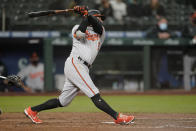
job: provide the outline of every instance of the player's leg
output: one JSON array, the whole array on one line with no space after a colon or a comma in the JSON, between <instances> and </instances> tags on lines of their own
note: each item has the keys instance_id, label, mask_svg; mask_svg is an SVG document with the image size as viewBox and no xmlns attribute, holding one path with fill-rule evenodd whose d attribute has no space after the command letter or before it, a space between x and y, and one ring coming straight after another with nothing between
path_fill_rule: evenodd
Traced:
<instances>
[{"instance_id":1,"label":"player's leg","mask_svg":"<svg viewBox=\"0 0 196 131\"><path fill-rule=\"evenodd\" d=\"M62 106L60 103L58 98L53 98L39 105L31 107L31 110L37 112L44 111L42 110L47 110L59 107L63 107Z\"/></svg>"},{"instance_id":2,"label":"player's leg","mask_svg":"<svg viewBox=\"0 0 196 131\"><path fill-rule=\"evenodd\" d=\"M42 122L37 116L38 112L39 112L43 110L54 109L52 108L62 107L60 104L59 99L55 98L51 99L39 105L38 105L31 107L30 106L24 110L25 115L32 120L33 123L42 123Z\"/></svg>"},{"instance_id":3,"label":"player's leg","mask_svg":"<svg viewBox=\"0 0 196 131\"><path fill-rule=\"evenodd\" d=\"M97 108L98 108L108 114L113 117L116 124L127 124L131 123L134 119L134 116L130 116L124 115L120 113L118 113L111 108L104 100L100 95L101 94L97 94L92 97L91 98L91 99Z\"/></svg>"},{"instance_id":4,"label":"player's leg","mask_svg":"<svg viewBox=\"0 0 196 131\"><path fill-rule=\"evenodd\" d=\"M89 75L89 69L84 65L83 65L79 62L73 58L72 59L71 61L72 65L70 66L72 71L70 75L68 75L68 78L90 98L96 106L97 107L101 110L105 112L111 116L115 119L117 119L118 113L111 108L100 96L99 94L99 90L97 88L94 84Z\"/></svg>"},{"instance_id":5,"label":"player's leg","mask_svg":"<svg viewBox=\"0 0 196 131\"><path fill-rule=\"evenodd\" d=\"M54 98L47 101L39 105L33 106L34 107L29 107L24 111L27 116L35 123L42 123L42 121L37 117L37 113L41 111L55 108L60 107L67 106L77 94L78 93L78 89L68 80L66 80L64 86L63 90L60 96L58 97L60 98Z\"/></svg>"},{"instance_id":6,"label":"player's leg","mask_svg":"<svg viewBox=\"0 0 196 131\"><path fill-rule=\"evenodd\" d=\"M105 101L104 98L103 100L99 93L97 94L92 97L91 98L92 101L96 107L108 114L116 120L117 120L118 114L118 113L111 108Z\"/></svg>"},{"instance_id":7,"label":"player's leg","mask_svg":"<svg viewBox=\"0 0 196 131\"><path fill-rule=\"evenodd\" d=\"M72 64L72 69L71 76L68 75L68 78L90 98L91 98L92 102L94 103L96 107L108 114L116 120L118 116L118 113L111 108L100 96L99 91L95 85L94 84L89 75L89 69L84 65L79 62L78 62L77 58L72 58L71 62Z\"/></svg>"},{"instance_id":8,"label":"player's leg","mask_svg":"<svg viewBox=\"0 0 196 131\"><path fill-rule=\"evenodd\" d=\"M41 111L55 108L60 107L64 107L68 105L77 94L78 90L78 88L77 88L67 79L66 79L63 90L60 96L58 97L60 98L54 98L47 101L42 104L32 107L31 108L32 111L40 112Z\"/></svg>"},{"instance_id":9,"label":"player's leg","mask_svg":"<svg viewBox=\"0 0 196 131\"><path fill-rule=\"evenodd\" d=\"M94 103L96 107L108 114L115 119L115 122L119 124L127 124L134 120L134 116L129 116L123 115L120 113L118 113L107 104L101 97L97 88L94 84L89 75L89 71L88 68L76 60L75 61L73 57L72 60L72 65L71 74L67 77L90 98L91 98L92 102ZM69 77L70 76L72 77Z\"/></svg>"},{"instance_id":10,"label":"player's leg","mask_svg":"<svg viewBox=\"0 0 196 131\"><path fill-rule=\"evenodd\" d=\"M79 91L78 87L77 89L76 87L71 81L67 80L66 85L66 86L63 90L59 97L58 98L61 105L61 106L65 107L68 106L78 93Z\"/></svg>"}]
</instances>

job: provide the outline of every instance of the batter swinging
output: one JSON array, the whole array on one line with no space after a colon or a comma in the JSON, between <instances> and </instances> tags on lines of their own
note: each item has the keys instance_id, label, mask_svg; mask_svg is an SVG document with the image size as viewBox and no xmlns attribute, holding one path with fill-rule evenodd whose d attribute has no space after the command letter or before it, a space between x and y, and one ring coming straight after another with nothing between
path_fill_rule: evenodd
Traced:
<instances>
[{"instance_id":1,"label":"batter swinging","mask_svg":"<svg viewBox=\"0 0 196 131\"><path fill-rule=\"evenodd\" d=\"M24 110L24 113L35 123L42 123L42 121L37 117L37 113L43 110L51 109L59 107L64 107L68 105L77 94L79 90L85 93L92 101L96 107L113 117L116 124L129 124L134 120L134 116L130 116L124 115L113 110L101 97L97 88L94 84L89 75L89 68L92 64L96 57L104 40L105 36L105 32L104 28L102 24L104 17L98 10L91 10L87 11L85 7L81 6L75 6L74 9L75 11L83 16L83 19L80 25L75 25L72 30L73 47L70 55L67 59L65 63L64 71L65 77L65 81L63 90L61 94L58 98L51 99L42 104L33 107L29 107Z\"/></svg>"}]
</instances>

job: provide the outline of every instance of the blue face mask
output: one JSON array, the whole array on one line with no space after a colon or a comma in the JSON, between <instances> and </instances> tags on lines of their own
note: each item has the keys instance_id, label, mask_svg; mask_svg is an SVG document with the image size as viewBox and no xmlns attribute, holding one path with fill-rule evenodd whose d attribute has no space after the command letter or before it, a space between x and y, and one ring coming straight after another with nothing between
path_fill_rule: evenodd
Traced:
<instances>
[{"instance_id":1,"label":"blue face mask","mask_svg":"<svg viewBox=\"0 0 196 131\"><path fill-rule=\"evenodd\" d=\"M159 26L160 29L163 30L167 30L168 26L166 23L161 23Z\"/></svg>"}]
</instances>

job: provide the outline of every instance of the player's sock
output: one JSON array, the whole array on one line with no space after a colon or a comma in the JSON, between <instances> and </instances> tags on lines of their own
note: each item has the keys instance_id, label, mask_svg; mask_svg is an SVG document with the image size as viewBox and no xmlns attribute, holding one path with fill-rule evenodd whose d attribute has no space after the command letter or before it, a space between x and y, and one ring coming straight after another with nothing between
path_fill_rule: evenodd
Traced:
<instances>
[{"instance_id":1,"label":"player's sock","mask_svg":"<svg viewBox=\"0 0 196 131\"><path fill-rule=\"evenodd\" d=\"M98 108L111 116L115 119L117 119L118 113L111 108L100 96L100 94L96 94L95 96L91 97L91 99L97 108Z\"/></svg>"},{"instance_id":2,"label":"player's sock","mask_svg":"<svg viewBox=\"0 0 196 131\"><path fill-rule=\"evenodd\" d=\"M42 104L32 107L31 108L32 112L33 111L39 112L43 110L51 109L59 107L62 107L59 101L60 100L56 98L52 98L54 99L51 99Z\"/></svg>"}]
</instances>

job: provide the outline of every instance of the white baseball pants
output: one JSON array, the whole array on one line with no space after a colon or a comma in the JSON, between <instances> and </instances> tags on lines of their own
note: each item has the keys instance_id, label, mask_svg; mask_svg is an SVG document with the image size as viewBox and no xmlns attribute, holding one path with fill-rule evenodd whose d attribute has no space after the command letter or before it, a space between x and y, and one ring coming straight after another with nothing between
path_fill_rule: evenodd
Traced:
<instances>
[{"instance_id":1,"label":"white baseball pants","mask_svg":"<svg viewBox=\"0 0 196 131\"><path fill-rule=\"evenodd\" d=\"M62 106L67 106L78 93L80 89L83 92L90 98L99 93L99 91L92 81L90 76L89 74L89 70L87 66L82 63L83 62L77 59L79 58L71 56L66 60L64 68L65 80L64 87L60 96L59 95L59 100Z\"/></svg>"}]
</instances>

